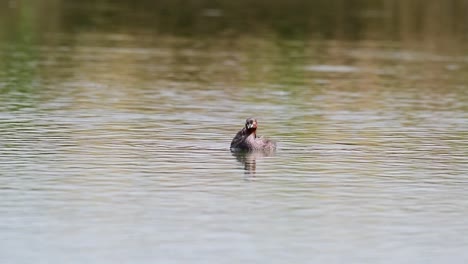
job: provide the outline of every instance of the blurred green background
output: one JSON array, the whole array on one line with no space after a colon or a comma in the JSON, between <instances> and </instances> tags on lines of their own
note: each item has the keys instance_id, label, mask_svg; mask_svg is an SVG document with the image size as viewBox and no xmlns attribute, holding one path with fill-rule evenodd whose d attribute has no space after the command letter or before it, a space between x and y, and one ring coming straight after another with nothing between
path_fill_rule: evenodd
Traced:
<instances>
[{"instance_id":1,"label":"blurred green background","mask_svg":"<svg viewBox=\"0 0 468 264\"><path fill-rule=\"evenodd\" d=\"M406 42L430 42L434 46L440 48L452 48L465 42L468 36L468 0L319 0L309 1L305 0L271 1L262 0L252 1L242 0L238 1L196 0L130 1L126 0L76 1L57 0L27 1L10 0L0 2L0 40L17 40L40 41L46 33L75 32L108 32L162 34L207 38L246 35L278 36L284 38L312 38L350 40L370 39L375 40L390 40Z\"/></svg>"}]
</instances>

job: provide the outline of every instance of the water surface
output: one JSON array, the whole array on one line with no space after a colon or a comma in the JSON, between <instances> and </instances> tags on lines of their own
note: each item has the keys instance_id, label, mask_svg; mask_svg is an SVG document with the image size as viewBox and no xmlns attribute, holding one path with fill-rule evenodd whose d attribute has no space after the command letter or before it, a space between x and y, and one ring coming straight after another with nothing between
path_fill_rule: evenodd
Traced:
<instances>
[{"instance_id":1,"label":"water surface","mask_svg":"<svg viewBox=\"0 0 468 264\"><path fill-rule=\"evenodd\" d=\"M31 40L6 39L0 45L0 237L3 242L0 253L2 263L320 263L466 263L468 259L468 122L468 51L460 46L435 46L422 42L405 42L367 38L359 40L279 37L273 34L232 36L209 38L168 34L160 35L144 30L135 32L106 27L97 33L90 30L67 31L58 27L41 32L41 38ZM251 154L235 155L229 151L229 142L250 115L259 119L259 133L277 141L280 147L274 155ZM87 10L87 6L67 7L66 12ZM110 19L94 14L95 25ZM208 17L224 16L222 12L211 10ZM79 23L67 21L77 29Z\"/></svg>"}]
</instances>

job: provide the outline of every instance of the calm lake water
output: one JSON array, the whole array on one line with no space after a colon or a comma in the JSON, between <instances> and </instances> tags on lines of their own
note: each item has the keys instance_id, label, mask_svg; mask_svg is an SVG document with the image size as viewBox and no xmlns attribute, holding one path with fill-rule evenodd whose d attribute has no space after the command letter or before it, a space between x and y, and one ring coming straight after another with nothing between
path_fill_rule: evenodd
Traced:
<instances>
[{"instance_id":1,"label":"calm lake water","mask_svg":"<svg viewBox=\"0 0 468 264\"><path fill-rule=\"evenodd\" d=\"M131 26L111 25L116 14L125 17L127 6L88 7L84 4L54 6L65 1L46 1L51 14L38 28L32 7L11 1L8 27L2 25L0 50L0 262L5 263L468 263L468 49L457 41L440 43L436 38L409 41L375 38L284 37L274 33L204 36L188 36L184 33L156 34L148 23L132 20ZM229 142L250 115L258 119L260 134L278 142L279 150L273 155L252 154L236 155L229 151ZM227 16L220 8L197 10L210 19ZM94 10L83 20L75 19L88 10ZM131 9L139 15L151 15L148 11Z\"/></svg>"}]
</instances>

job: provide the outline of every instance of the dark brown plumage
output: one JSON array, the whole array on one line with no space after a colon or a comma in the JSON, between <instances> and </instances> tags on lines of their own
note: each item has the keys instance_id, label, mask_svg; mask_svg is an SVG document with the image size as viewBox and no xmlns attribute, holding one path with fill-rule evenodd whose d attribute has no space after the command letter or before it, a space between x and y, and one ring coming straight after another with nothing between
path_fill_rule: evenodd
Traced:
<instances>
[{"instance_id":1,"label":"dark brown plumage","mask_svg":"<svg viewBox=\"0 0 468 264\"><path fill-rule=\"evenodd\" d=\"M248 118L245 123L245 127L239 131L233 139L230 147L232 151L272 151L276 149L276 143L270 140L266 139L262 137L257 137L256 132L258 124L256 119L252 118Z\"/></svg>"}]
</instances>

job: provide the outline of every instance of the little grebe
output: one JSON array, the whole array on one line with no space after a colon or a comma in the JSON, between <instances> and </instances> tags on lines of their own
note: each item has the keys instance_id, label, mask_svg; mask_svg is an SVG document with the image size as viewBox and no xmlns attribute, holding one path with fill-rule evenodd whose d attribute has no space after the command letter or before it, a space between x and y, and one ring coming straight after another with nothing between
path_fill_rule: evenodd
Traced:
<instances>
[{"instance_id":1,"label":"little grebe","mask_svg":"<svg viewBox=\"0 0 468 264\"><path fill-rule=\"evenodd\" d=\"M270 140L266 139L262 137L257 137L256 133L257 125L257 120L253 118L248 118L245 123L245 127L240 130L233 139L231 143L230 147L232 151L272 151L276 149L276 143Z\"/></svg>"}]
</instances>

